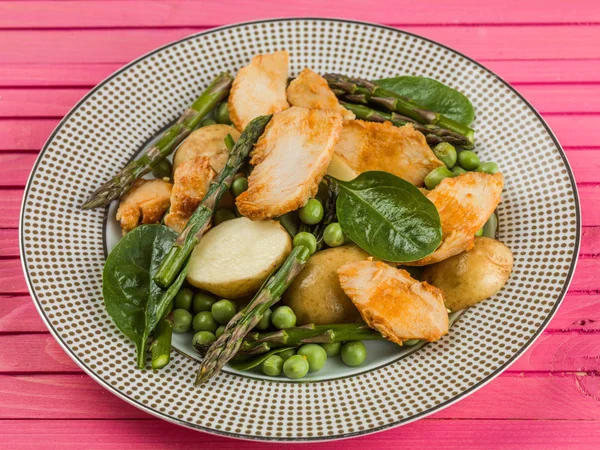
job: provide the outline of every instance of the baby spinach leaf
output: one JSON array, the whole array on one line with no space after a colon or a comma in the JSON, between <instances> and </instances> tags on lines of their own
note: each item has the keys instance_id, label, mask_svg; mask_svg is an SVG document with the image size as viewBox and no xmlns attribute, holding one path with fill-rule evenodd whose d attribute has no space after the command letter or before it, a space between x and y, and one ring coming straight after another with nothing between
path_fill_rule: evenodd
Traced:
<instances>
[{"instance_id":1,"label":"baby spinach leaf","mask_svg":"<svg viewBox=\"0 0 600 450\"><path fill-rule=\"evenodd\" d=\"M442 236L440 218L435 205L412 184L390 173L378 171L370 171L361 174L353 180L346 182L330 178L340 188L336 205L338 221L349 238L371 255L386 261L397 262L406 262L418 260L430 254L439 246Z\"/></svg>"},{"instance_id":2,"label":"baby spinach leaf","mask_svg":"<svg viewBox=\"0 0 600 450\"><path fill-rule=\"evenodd\" d=\"M383 88L413 100L427 109L444 115L464 125L470 125L474 118L474 109L468 98L460 92L444 84L430 78L413 76L401 76L378 80L375 83Z\"/></svg>"},{"instance_id":3,"label":"baby spinach leaf","mask_svg":"<svg viewBox=\"0 0 600 450\"><path fill-rule=\"evenodd\" d=\"M154 283L153 278L163 258L168 252L177 237L177 233L162 225L143 225L126 234L109 255L104 267L102 291L106 309L119 329L135 343L137 351L137 366L144 369L147 341L149 336L168 309L169 305L183 283L186 273L185 269L169 289L163 289Z\"/></svg>"}]
</instances>

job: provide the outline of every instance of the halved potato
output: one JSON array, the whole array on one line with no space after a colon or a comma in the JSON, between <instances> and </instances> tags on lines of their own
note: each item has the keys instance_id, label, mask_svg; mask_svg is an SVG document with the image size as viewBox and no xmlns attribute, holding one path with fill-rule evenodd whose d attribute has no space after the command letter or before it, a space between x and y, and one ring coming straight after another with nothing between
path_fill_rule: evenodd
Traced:
<instances>
[{"instance_id":1,"label":"halved potato","mask_svg":"<svg viewBox=\"0 0 600 450\"><path fill-rule=\"evenodd\" d=\"M269 274L282 264L292 248L292 242L290 236L279 223L273 220L263 221L251 221L243 216L220 224L208 232L194 249L191 255L188 267L187 279L190 284L224 298L235 299L252 294L258 290Z\"/></svg>"},{"instance_id":2,"label":"halved potato","mask_svg":"<svg viewBox=\"0 0 600 450\"><path fill-rule=\"evenodd\" d=\"M327 174L333 177L342 181L348 181L352 180L360 174L352 168L348 163L346 159L342 156L334 153L332 158L327 169Z\"/></svg>"},{"instance_id":3,"label":"halved potato","mask_svg":"<svg viewBox=\"0 0 600 450\"><path fill-rule=\"evenodd\" d=\"M212 169L218 174L226 163L229 153L224 142L225 137L230 134L236 142L239 138L240 132L231 126L220 124L216 124L200 128L189 135L179 147L176 152L173 161L173 171L175 171L179 165L188 160L201 156L205 156L209 158Z\"/></svg>"}]
</instances>

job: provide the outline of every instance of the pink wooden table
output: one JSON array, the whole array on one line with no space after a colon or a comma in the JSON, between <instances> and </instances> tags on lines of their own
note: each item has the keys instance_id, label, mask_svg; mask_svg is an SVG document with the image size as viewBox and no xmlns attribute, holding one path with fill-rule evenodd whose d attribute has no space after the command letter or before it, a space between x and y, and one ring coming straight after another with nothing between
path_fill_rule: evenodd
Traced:
<instances>
[{"instance_id":1,"label":"pink wooden table","mask_svg":"<svg viewBox=\"0 0 600 450\"><path fill-rule=\"evenodd\" d=\"M349 0L341 1L296 0L292 2L255 0L148 1L0 1L0 449L91 449L184 449L222 447L259 448L276 446L241 442L184 429L149 416L108 393L76 367L48 333L29 298L19 260L17 231L19 210L26 178L44 141L70 107L94 85L122 65L156 47L179 38L218 25L261 18L293 16L323 16L366 20L395 26L444 43L480 61L512 83L544 115L565 148L576 175L583 209L583 237L579 264L569 294L545 333L507 372L465 400L417 423L343 443L348 448L496 448L600 448L600 185L600 2L596 0L511 0L507 1L463 0L381 2Z\"/></svg>"}]
</instances>

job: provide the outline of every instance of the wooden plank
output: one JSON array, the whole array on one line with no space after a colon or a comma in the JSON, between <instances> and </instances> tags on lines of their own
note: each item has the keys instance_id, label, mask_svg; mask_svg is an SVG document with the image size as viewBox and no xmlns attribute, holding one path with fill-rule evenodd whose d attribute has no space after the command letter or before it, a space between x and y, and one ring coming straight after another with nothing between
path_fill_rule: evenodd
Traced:
<instances>
[{"instance_id":1,"label":"wooden plank","mask_svg":"<svg viewBox=\"0 0 600 450\"><path fill-rule=\"evenodd\" d=\"M17 187L25 186L30 173L38 154L32 153L14 153L2 152L0 155L0 187L4 187L8 186ZM0 257L8 249L0 248ZM0 233L0 244L1 246L2 237Z\"/></svg>"},{"instance_id":2,"label":"wooden plank","mask_svg":"<svg viewBox=\"0 0 600 450\"><path fill-rule=\"evenodd\" d=\"M375 8L361 0L346 0L342 9L336 3L325 3L308 0L275 3L267 0L253 1L251 8L244 7L244 2L239 0L206 0L199 2L175 0L161 1L89 1L83 2L61 1L37 1L34 9L25 2L9 1L0 3L0 28L42 28L49 26L56 28L105 27L170 27L204 25L218 25L266 18L303 17L311 10L317 11L323 17L334 17L392 24L475 24L583 23L600 22L600 13L585 0L575 0L566 8L551 8L542 0L528 1L527 8L523 8L523 3L516 0L482 4L476 0L453 0L435 3L435 15L427 8L411 8L411 14L406 14L406 9L396 4L382 4Z\"/></svg>"},{"instance_id":3,"label":"wooden plank","mask_svg":"<svg viewBox=\"0 0 600 450\"><path fill-rule=\"evenodd\" d=\"M0 296L0 333L39 333L48 331L39 314L31 298L26 294L21 296Z\"/></svg>"},{"instance_id":4,"label":"wooden plank","mask_svg":"<svg viewBox=\"0 0 600 450\"><path fill-rule=\"evenodd\" d=\"M511 450L559 448L563 450L597 450L600 437L600 428L597 421L546 420L476 420L462 419L452 420L428 418L387 431L343 441L344 448L348 450L362 450L366 448L376 448L380 450L396 450L400 441L403 447L413 450L429 450L433 448L452 450L487 450L495 448ZM14 420L1 422L3 433L3 443L12 450L39 450L39 442L44 442L44 449L77 450L84 448L93 448L97 450L124 448L128 450L210 448L237 449L280 449L281 444L269 444L262 442L240 441L184 428L159 419L144 420L113 420L97 421L75 420ZM494 399L493 404L501 403L503 399ZM301 448L318 448L315 444Z\"/></svg>"},{"instance_id":5,"label":"wooden plank","mask_svg":"<svg viewBox=\"0 0 600 450\"><path fill-rule=\"evenodd\" d=\"M0 340L5 346L0 356L0 373L72 372L77 373L82 372L79 368L64 351L53 337L48 333L42 334L0 335Z\"/></svg>"},{"instance_id":6,"label":"wooden plank","mask_svg":"<svg viewBox=\"0 0 600 450\"><path fill-rule=\"evenodd\" d=\"M0 30L0 40L3 44L3 51L0 55L0 64L54 63L126 63L158 47L206 29L206 27L191 27L185 28L100 30L96 29L75 30ZM404 30L441 42L476 59L484 58L491 59L600 59L600 48L596 45L600 38L600 26L590 25L575 25L559 26L549 25L545 26L496 26L492 27L478 26L402 26Z\"/></svg>"},{"instance_id":7,"label":"wooden plank","mask_svg":"<svg viewBox=\"0 0 600 450\"><path fill-rule=\"evenodd\" d=\"M573 170L577 183L595 184L600 183L600 153L599 149L582 149L584 150L568 151L567 155L570 165Z\"/></svg>"},{"instance_id":8,"label":"wooden plank","mask_svg":"<svg viewBox=\"0 0 600 450\"><path fill-rule=\"evenodd\" d=\"M0 294L27 294L28 292L23 273L20 260L18 259L7 259L5 260L0 260L0 280L2 280L0 287Z\"/></svg>"},{"instance_id":9,"label":"wooden plank","mask_svg":"<svg viewBox=\"0 0 600 450\"><path fill-rule=\"evenodd\" d=\"M14 229L0 229L0 257L18 257L19 255L18 230Z\"/></svg>"}]
</instances>

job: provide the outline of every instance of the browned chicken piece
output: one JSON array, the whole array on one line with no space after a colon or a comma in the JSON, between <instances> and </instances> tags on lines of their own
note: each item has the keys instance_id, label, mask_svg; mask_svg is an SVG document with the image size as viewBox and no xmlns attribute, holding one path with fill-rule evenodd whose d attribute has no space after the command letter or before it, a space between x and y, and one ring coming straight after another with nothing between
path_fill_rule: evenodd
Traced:
<instances>
[{"instance_id":1,"label":"browned chicken piece","mask_svg":"<svg viewBox=\"0 0 600 450\"><path fill-rule=\"evenodd\" d=\"M267 219L277 217L300 207L317 194L318 186L326 171L333 154L333 149L342 127L342 118L338 113L328 110L309 109L297 107L293 107L273 116L253 150L251 162L255 167L248 179L248 190L238 196L236 202L240 213L253 220Z\"/></svg>"},{"instance_id":2,"label":"browned chicken piece","mask_svg":"<svg viewBox=\"0 0 600 450\"><path fill-rule=\"evenodd\" d=\"M317 109L329 109L338 112L344 120L350 120L355 118L355 114L340 105L336 96L331 90L327 82L323 77L309 69L305 68L289 85L287 89L287 99L290 105Z\"/></svg>"},{"instance_id":3,"label":"browned chicken piece","mask_svg":"<svg viewBox=\"0 0 600 450\"><path fill-rule=\"evenodd\" d=\"M179 165L188 160L200 156L204 156L209 157L211 166L215 172L219 173L225 165L229 156L229 152L225 143L226 136L230 133L235 142L240 138L240 132L230 126L222 124L215 124L213 125L204 126L193 132L184 140L178 148L173 159L173 170L177 169Z\"/></svg>"},{"instance_id":4,"label":"browned chicken piece","mask_svg":"<svg viewBox=\"0 0 600 450\"><path fill-rule=\"evenodd\" d=\"M208 189L211 182L216 175L210 164L210 158L205 156L200 156L181 163L174 173L174 183L171 195L171 206L169 212L165 217L164 224L180 234L190 217L200 203Z\"/></svg>"},{"instance_id":5,"label":"browned chicken piece","mask_svg":"<svg viewBox=\"0 0 600 450\"><path fill-rule=\"evenodd\" d=\"M289 55L287 51L278 51L271 54L265 54L254 56L250 64L239 70L233 83L228 102L230 118L237 129L242 131L250 121L259 116L276 113L284 110L289 107L286 97L286 89L288 74Z\"/></svg>"},{"instance_id":6,"label":"browned chicken piece","mask_svg":"<svg viewBox=\"0 0 600 450\"><path fill-rule=\"evenodd\" d=\"M410 125L397 127L388 122L383 123L369 122L358 120L345 121L339 141L335 148L335 153L343 158L352 169L359 173L376 170L389 172L417 186L422 186L426 175L432 170L444 164L436 157L428 145L424 136Z\"/></svg>"},{"instance_id":7,"label":"browned chicken piece","mask_svg":"<svg viewBox=\"0 0 600 450\"><path fill-rule=\"evenodd\" d=\"M434 203L440 215L442 231L442 243L433 253L422 259L406 264L421 266L435 263L471 249L473 245L476 232L483 226L500 203L504 181L502 173L497 173L493 175L477 172L469 172L457 177L445 179L434 189L426 193L428 199Z\"/></svg>"},{"instance_id":8,"label":"browned chicken piece","mask_svg":"<svg viewBox=\"0 0 600 450\"><path fill-rule=\"evenodd\" d=\"M349 263L338 269L339 280L343 290L356 306L365 322L388 339L401 345L403 341L414 339L426 340L431 342L439 339L448 332L449 321L442 291L427 283L415 280L404 270L394 268L382 262L368 260Z\"/></svg>"},{"instance_id":9,"label":"browned chicken piece","mask_svg":"<svg viewBox=\"0 0 600 450\"><path fill-rule=\"evenodd\" d=\"M141 224L151 224L159 222L169 207L172 188L172 184L160 179L154 180L137 179L133 184L131 188L121 199L116 215L116 220L119 221L124 235L125 234Z\"/></svg>"}]
</instances>

